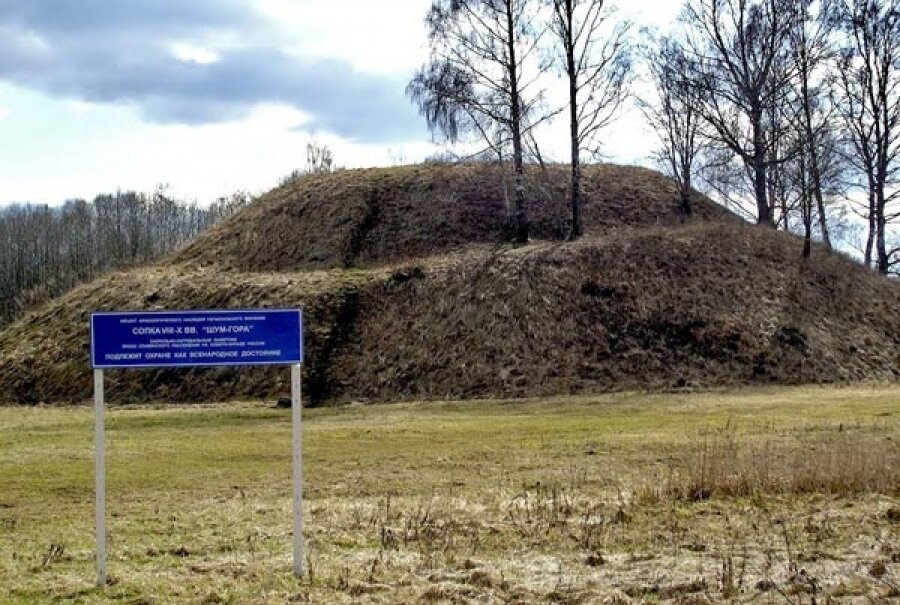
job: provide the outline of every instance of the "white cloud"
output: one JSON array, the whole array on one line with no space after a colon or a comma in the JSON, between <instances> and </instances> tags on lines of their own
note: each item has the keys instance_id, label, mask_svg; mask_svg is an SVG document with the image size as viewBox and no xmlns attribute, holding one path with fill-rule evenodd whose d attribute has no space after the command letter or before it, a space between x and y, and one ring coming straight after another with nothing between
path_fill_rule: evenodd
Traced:
<instances>
[{"instance_id":1,"label":"white cloud","mask_svg":"<svg viewBox=\"0 0 900 605\"><path fill-rule=\"evenodd\" d=\"M84 114L103 110L103 106L98 104L76 99L66 101L68 106L75 114Z\"/></svg>"},{"instance_id":2,"label":"white cloud","mask_svg":"<svg viewBox=\"0 0 900 605\"><path fill-rule=\"evenodd\" d=\"M207 123L197 117L194 106L157 106L158 113L193 116L182 125L146 123L147 110L129 96L115 102L101 97L87 103L74 93L62 98L59 88L32 86L60 67L45 40L34 34L20 34L13 47L49 68L31 74L17 87L0 85L0 139L23 141L19 149L0 149L0 203L15 200L59 202L71 196L87 197L118 188L152 189L159 182L171 183L174 193L206 202L238 189L262 192L303 163L306 143L314 129L318 139L333 148L338 164L351 167L418 161L434 151L424 131L400 128L394 123L411 124L416 114L402 90L411 73L427 59L425 16L431 0L395 0L389 3L358 0L201 0L193 3L165 0L175 11L159 9L157 0L136 0L134 4L117 4L116 14L97 25L131 23L134 6L167 21L172 37L154 41L164 56L187 71L220 70L238 56L250 66L216 82L225 82L221 87L199 86L201 117L214 113L218 103L239 103L247 112L222 112L221 122ZM653 139L639 115L632 109L604 134L604 151L616 162L644 161ZM634 3L618 0L623 17L665 28L677 17L678 2L663 0ZM541 137L546 154L564 162L567 155L566 124L562 116ZM285 70L287 52L300 63L349 66L316 79L316 70ZM139 77L130 62L147 60L142 52L114 54L128 83ZM48 7L41 22L54 31L70 31L70 24ZM266 69L292 84L283 94L267 96L261 89L274 78ZM392 137L378 131L357 143L347 139L360 131L359 123L382 126ZM546 78L555 102L565 102L564 84L554 76ZM375 82L341 94L330 81ZM163 71L135 83L139 90L165 80ZM99 67L95 74L101 83L112 76ZM80 33L46 38L69 40ZM197 92L181 82L184 95ZM93 34L87 38L92 44L103 37ZM1 120L14 112L16 120ZM375 94L386 89L392 96Z\"/></svg>"},{"instance_id":3,"label":"white cloud","mask_svg":"<svg viewBox=\"0 0 900 605\"><path fill-rule=\"evenodd\" d=\"M296 54L304 56L337 57L350 61L357 69L374 74L405 74L413 71L426 58L424 44L426 39L424 21L431 0L393 0L389 3L366 0L331 0L323 11L321 0L257 0L257 6L263 14L279 25L286 46Z\"/></svg>"},{"instance_id":4,"label":"white cloud","mask_svg":"<svg viewBox=\"0 0 900 605\"><path fill-rule=\"evenodd\" d=\"M9 117L11 114L10 110L2 106L0 106L0 120L3 120Z\"/></svg>"},{"instance_id":5,"label":"white cloud","mask_svg":"<svg viewBox=\"0 0 900 605\"><path fill-rule=\"evenodd\" d=\"M630 2L626 0L621 0L618 4L621 15L640 25L654 27L665 30L669 28L677 19L682 9L682 2L671 0L643 0L639 2Z\"/></svg>"},{"instance_id":6,"label":"white cloud","mask_svg":"<svg viewBox=\"0 0 900 605\"><path fill-rule=\"evenodd\" d=\"M171 46L171 51L173 56L181 61L189 63L196 63L202 65L209 65L219 61L220 57L217 53L209 49L187 43L176 43Z\"/></svg>"},{"instance_id":7,"label":"white cloud","mask_svg":"<svg viewBox=\"0 0 900 605\"><path fill-rule=\"evenodd\" d=\"M313 136L305 130L311 117L287 105L270 104L257 107L245 119L228 123L197 126L142 124L135 109L102 109L78 113L65 105L59 116L74 130L70 136L40 140L30 139L22 152L0 148L0 202L25 201L56 203L75 197L91 199L98 193L126 189L150 191L160 184L169 184L174 195L204 204L238 190L262 193L277 185L280 178L303 166L306 146ZM316 139L332 148L338 165L352 168L393 163L401 152L411 161L427 156L432 150L428 143L404 145L401 150L391 151L387 146L356 144L323 132L314 135ZM52 179L46 175L52 165ZM0 127L0 139L5 131Z\"/></svg>"}]
</instances>

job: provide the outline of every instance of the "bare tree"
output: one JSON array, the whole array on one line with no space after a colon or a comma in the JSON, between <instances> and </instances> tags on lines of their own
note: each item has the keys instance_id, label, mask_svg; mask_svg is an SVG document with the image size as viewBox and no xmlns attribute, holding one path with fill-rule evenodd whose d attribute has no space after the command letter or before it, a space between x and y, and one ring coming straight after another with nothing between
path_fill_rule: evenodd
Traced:
<instances>
[{"instance_id":1,"label":"bare tree","mask_svg":"<svg viewBox=\"0 0 900 605\"><path fill-rule=\"evenodd\" d=\"M813 191L815 187L813 182L812 155L814 147L805 144L800 147L800 151L796 165L795 183L800 193L799 200L800 213L803 226L804 246L802 254L803 258L807 259L811 256L812 242L812 226L814 214L814 196Z\"/></svg>"},{"instance_id":2,"label":"bare tree","mask_svg":"<svg viewBox=\"0 0 900 605\"><path fill-rule=\"evenodd\" d=\"M334 157L330 148L326 145L313 140L308 143L306 147L306 151L307 157L305 169L306 174L319 174L332 172L334 168Z\"/></svg>"},{"instance_id":3,"label":"bare tree","mask_svg":"<svg viewBox=\"0 0 900 605\"><path fill-rule=\"evenodd\" d=\"M572 214L571 239L583 236L581 165L581 153L595 152L598 133L614 119L618 110L630 94L628 83L631 66L630 22L620 21L607 31L607 27L615 12L608 0L549 0L552 9L551 30L555 36L563 70L568 82L571 159L571 185L570 198Z\"/></svg>"},{"instance_id":4,"label":"bare tree","mask_svg":"<svg viewBox=\"0 0 900 605\"><path fill-rule=\"evenodd\" d=\"M796 93L799 109L794 115L799 130L803 166L802 181L813 196L822 241L829 250L832 246L825 206L823 172L830 159L822 154L835 148L830 144L832 109L826 105L829 61L833 58L833 20L829 18L829 4L827 0L792 0L790 7L794 14L789 34L791 53L795 69ZM803 221L812 220L813 208L806 208ZM805 222L807 237L811 226Z\"/></svg>"},{"instance_id":5,"label":"bare tree","mask_svg":"<svg viewBox=\"0 0 900 605\"><path fill-rule=\"evenodd\" d=\"M867 263L870 267L874 259L878 272L888 274L900 261L900 248L888 248L888 225L900 216L891 206L899 198L900 152L900 0L839 0L836 9L836 17L844 32L844 44L837 68L838 104L852 144L854 163L862 174L867 192L869 229L865 254Z\"/></svg>"},{"instance_id":6,"label":"bare tree","mask_svg":"<svg viewBox=\"0 0 900 605\"><path fill-rule=\"evenodd\" d=\"M478 136L502 158L507 145L511 145L515 185L514 206L512 212L512 240L521 243L528 242L529 231L524 172L524 134L537 122L532 115L542 96L536 89L539 69L532 76L526 66L534 63L541 33L536 27L536 3L532 0L433 0L426 19L431 50L430 62L417 72L407 88L408 94L418 106L432 130L452 142L471 134Z\"/></svg>"},{"instance_id":7,"label":"bare tree","mask_svg":"<svg viewBox=\"0 0 900 605\"><path fill-rule=\"evenodd\" d=\"M791 23L791 12L785 9L787 0L688 0L682 19L687 26L685 47L689 58L687 75L700 103L699 110L714 140L741 160L751 180L758 224L775 225L769 198L769 172L781 159L771 154L774 141L767 114L769 108L780 106L789 89L792 73L782 67L786 64L787 41Z\"/></svg>"},{"instance_id":8,"label":"bare tree","mask_svg":"<svg viewBox=\"0 0 900 605\"><path fill-rule=\"evenodd\" d=\"M306 144L306 159L303 167L294 170L279 180L279 185L284 185L301 178L311 175L332 173L342 168L336 167L334 161L334 155L331 149L325 144L313 139Z\"/></svg>"},{"instance_id":9,"label":"bare tree","mask_svg":"<svg viewBox=\"0 0 900 605\"><path fill-rule=\"evenodd\" d=\"M673 38L664 37L655 44L644 48L644 57L651 74L657 97L655 101L639 99L638 103L649 123L655 130L660 142L654 156L678 185L681 210L687 217L692 214L691 199L694 175L706 144L701 127L702 123L696 91L685 77L688 61L682 48Z\"/></svg>"},{"instance_id":10,"label":"bare tree","mask_svg":"<svg viewBox=\"0 0 900 605\"><path fill-rule=\"evenodd\" d=\"M780 227L787 231L791 231L792 223L801 203L798 191L798 177L796 162L800 154L803 138L794 115L799 104L790 74L793 74L793 64L787 51L779 55L772 69L771 86L783 86L783 91L767 93L763 116L763 130L766 143L766 172L767 194L771 219L776 228ZM787 81L791 85L781 85Z\"/></svg>"}]
</instances>

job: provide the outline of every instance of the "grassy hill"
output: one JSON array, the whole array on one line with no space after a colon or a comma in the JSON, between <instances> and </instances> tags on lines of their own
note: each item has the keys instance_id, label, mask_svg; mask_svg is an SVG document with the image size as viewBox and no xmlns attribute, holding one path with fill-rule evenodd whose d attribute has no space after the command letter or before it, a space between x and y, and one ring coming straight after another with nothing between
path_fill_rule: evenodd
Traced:
<instances>
[{"instance_id":1,"label":"grassy hill","mask_svg":"<svg viewBox=\"0 0 900 605\"><path fill-rule=\"evenodd\" d=\"M535 241L518 249L502 243L505 195L501 173L491 166L416 166L343 172L299 179L278 188L157 266L116 274L77 289L0 332L0 401L23 403L81 401L90 397L87 321L91 310L302 306L306 317L306 392L314 402L543 395L641 388L661 389L771 383L817 383L900 379L900 284L880 278L847 259L816 248L809 262L801 262L802 241L792 236L747 225L708 200L698 197L692 219L681 216L673 183L649 170L603 165L586 170L586 238L576 243L564 243L566 172L562 167L528 174ZM285 369L110 372L110 399L117 401L161 400L194 401L273 396L289 388Z\"/></svg>"},{"instance_id":2,"label":"grassy hill","mask_svg":"<svg viewBox=\"0 0 900 605\"><path fill-rule=\"evenodd\" d=\"M296 271L327 268L368 267L431 256L501 241L505 212L504 172L491 165L429 165L382 169L354 170L297 179L271 192L243 212L202 235L172 260L176 263L208 265L235 271ZM588 168L584 176L586 230L596 235L611 229L681 223L673 182L658 173L641 168L605 165ZM564 167L550 167L546 173L535 169L528 174L528 194L533 236L538 240L561 239L566 234L568 213L565 202L568 173ZM700 220L736 220L728 212L707 200L697 199L696 214Z\"/></svg>"}]
</instances>

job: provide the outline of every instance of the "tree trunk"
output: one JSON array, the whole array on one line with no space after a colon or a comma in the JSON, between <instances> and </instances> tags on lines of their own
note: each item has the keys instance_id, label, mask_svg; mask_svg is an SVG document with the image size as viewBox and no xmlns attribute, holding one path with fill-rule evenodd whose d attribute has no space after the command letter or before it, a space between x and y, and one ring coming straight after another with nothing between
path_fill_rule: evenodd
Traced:
<instances>
[{"instance_id":1,"label":"tree trunk","mask_svg":"<svg viewBox=\"0 0 900 605\"><path fill-rule=\"evenodd\" d=\"M771 208L769 204L768 195L767 167L761 110L755 110L752 115L753 125L753 152L752 165L754 180L754 191L757 207L757 220L758 224L774 228Z\"/></svg>"},{"instance_id":2,"label":"tree trunk","mask_svg":"<svg viewBox=\"0 0 900 605\"><path fill-rule=\"evenodd\" d=\"M756 199L758 216L757 221L758 224L774 228L776 228L772 218L772 210L769 204L767 188L767 184L766 161L764 156L755 156L753 160L754 184L754 191Z\"/></svg>"},{"instance_id":3,"label":"tree trunk","mask_svg":"<svg viewBox=\"0 0 900 605\"><path fill-rule=\"evenodd\" d=\"M830 230L827 223L827 217L825 209L824 200L821 185L821 176L817 173L813 175L814 183L814 193L817 206L818 218L820 230L823 242L828 250L833 250L830 234Z\"/></svg>"},{"instance_id":4,"label":"tree trunk","mask_svg":"<svg viewBox=\"0 0 900 605\"><path fill-rule=\"evenodd\" d=\"M566 51L566 66L569 83L570 124L571 164L571 199L572 225L570 237L571 241L583 236L581 173L580 156L580 138L578 116L578 101L577 97L578 87L577 76L578 72L575 57L574 38L574 6L572 0L566 0L565 3L567 36L565 41Z\"/></svg>"},{"instance_id":5,"label":"tree trunk","mask_svg":"<svg viewBox=\"0 0 900 605\"><path fill-rule=\"evenodd\" d=\"M876 199L876 243L877 265L878 272L883 275L887 275L889 271L889 261L886 244L886 222L885 209L884 188L880 186Z\"/></svg>"},{"instance_id":6,"label":"tree trunk","mask_svg":"<svg viewBox=\"0 0 900 605\"><path fill-rule=\"evenodd\" d=\"M804 244L802 256L803 259L809 259L811 255L812 223L813 201L810 189L810 184L807 179L808 172L807 167L807 158L805 145L801 145L800 149L799 160L801 196L801 214L804 226Z\"/></svg>"},{"instance_id":7,"label":"tree trunk","mask_svg":"<svg viewBox=\"0 0 900 605\"><path fill-rule=\"evenodd\" d=\"M681 203L681 207L683 214L687 217L692 217L692 211L690 195L690 185L686 185L681 189L680 196Z\"/></svg>"},{"instance_id":8,"label":"tree trunk","mask_svg":"<svg viewBox=\"0 0 900 605\"><path fill-rule=\"evenodd\" d=\"M805 141L809 153L810 175L812 187L817 209L822 240L827 249L832 250L832 245L826 218L823 193L822 188L818 149L812 122L812 110L809 86L809 74L808 63L804 61L802 73L802 96L804 113Z\"/></svg>"},{"instance_id":9,"label":"tree trunk","mask_svg":"<svg viewBox=\"0 0 900 605\"><path fill-rule=\"evenodd\" d=\"M514 200L515 210L513 241L517 243L527 243L529 238L529 228L525 192L522 135L522 126L521 103L518 79L518 69L515 45L516 38L512 4L507 0L507 23L508 33L507 40L509 64L508 69L510 81L511 109L511 131L513 147L515 182L515 196Z\"/></svg>"},{"instance_id":10,"label":"tree trunk","mask_svg":"<svg viewBox=\"0 0 900 605\"><path fill-rule=\"evenodd\" d=\"M778 196L780 197L779 202L782 218L784 232L789 232L790 228L788 211L787 200L786 195L782 194Z\"/></svg>"},{"instance_id":11,"label":"tree trunk","mask_svg":"<svg viewBox=\"0 0 900 605\"><path fill-rule=\"evenodd\" d=\"M572 227L570 236L570 240L576 240L584 234L582 215L581 167L577 159L572 163L571 187Z\"/></svg>"},{"instance_id":12,"label":"tree trunk","mask_svg":"<svg viewBox=\"0 0 900 605\"><path fill-rule=\"evenodd\" d=\"M822 240L828 251L833 249L828 228L821 182L821 172L819 166L818 150L814 141L810 140L809 143L810 165L810 173L812 184L813 194L815 199Z\"/></svg>"},{"instance_id":13,"label":"tree trunk","mask_svg":"<svg viewBox=\"0 0 900 605\"><path fill-rule=\"evenodd\" d=\"M682 211L687 218L692 216L691 194L692 190L692 165L694 152L691 144L680 146L680 174L679 184L681 207ZM691 120L688 116L688 122L687 131L691 131Z\"/></svg>"},{"instance_id":14,"label":"tree trunk","mask_svg":"<svg viewBox=\"0 0 900 605\"><path fill-rule=\"evenodd\" d=\"M803 253L802 255L804 259L809 259L811 255L812 225L812 217L813 201L808 191L805 191L802 198L803 210L804 232L804 242Z\"/></svg>"},{"instance_id":15,"label":"tree trunk","mask_svg":"<svg viewBox=\"0 0 900 605\"><path fill-rule=\"evenodd\" d=\"M869 195L869 226L866 245L864 261L866 267L871 268L873 267L873 253L875 237L877 229L876 212L877 214L874 191L870 190Z\"/></svg>"}]
</instances>

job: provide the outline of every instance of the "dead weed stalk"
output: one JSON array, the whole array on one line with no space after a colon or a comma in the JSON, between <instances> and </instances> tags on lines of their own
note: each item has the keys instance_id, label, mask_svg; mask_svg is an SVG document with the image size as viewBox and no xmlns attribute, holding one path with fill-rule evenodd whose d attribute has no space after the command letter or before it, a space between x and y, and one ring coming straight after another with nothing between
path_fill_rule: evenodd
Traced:
<instances>
[{"instance_id":1,"label":"dead weed stalk","mask_svg":"<svg viewBox=\"0 0 900 605\"><path fill-rule=\"evenodd\" d=\"M874 435L863 430L849 431L843 428L814 435L793 435L785 439L754 440L739 434L730 424L706 437L685 455L671 458L665 468L639 483L634 493L635 502L646 504L677 501L699 502L716 497L754 497L776 495L821 493L839 496L873 493L892 495L900 494L900 444L890 439Z\"/></svg>"}]
</instances>

